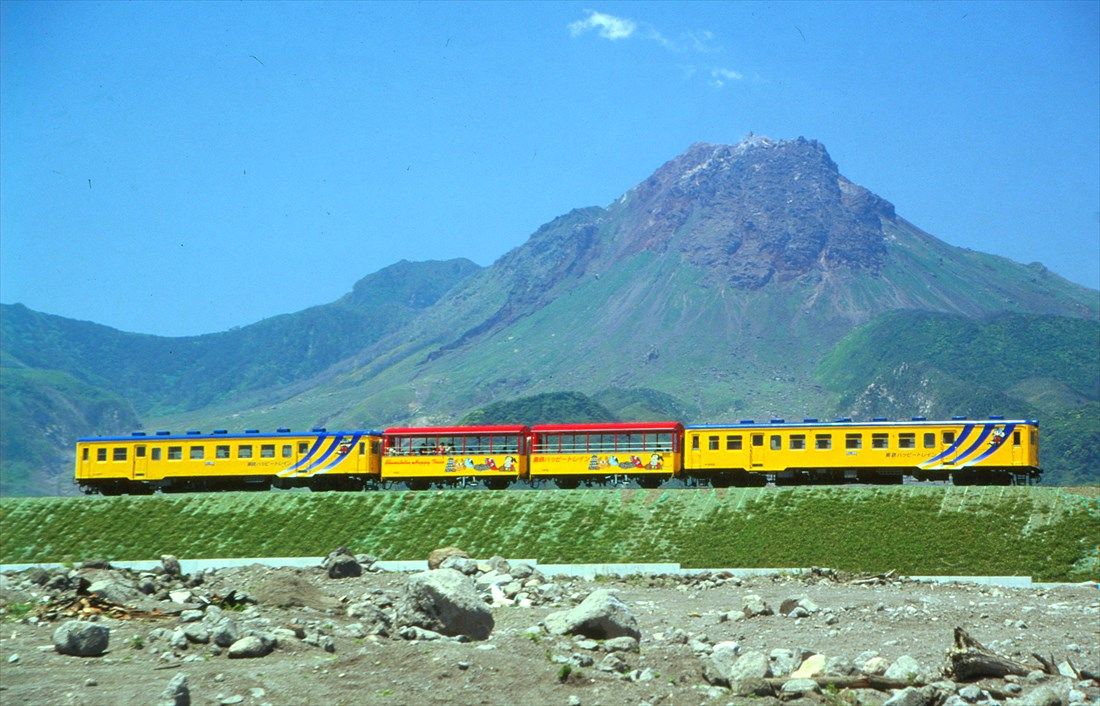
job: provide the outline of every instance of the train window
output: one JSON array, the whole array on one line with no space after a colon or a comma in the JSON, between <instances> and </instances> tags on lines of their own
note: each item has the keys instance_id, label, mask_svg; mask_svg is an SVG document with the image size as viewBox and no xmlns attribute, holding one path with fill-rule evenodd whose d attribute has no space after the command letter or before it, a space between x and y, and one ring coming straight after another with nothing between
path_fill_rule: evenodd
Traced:
<instances>
[{"instance_id":1,"label":"train window","mask_svg":"<svg viewBox=\"0 0 1100 706\"><path fill-rule=\"evenodd\" d=\"M822 450L827 450L832 448L831 434L815 434L815 449Z\"/></svg>"},{"instance_id":2,"label":"train window","mask_svg":"<svg viewBox=\"0 0 1100 706\"><path fill-rule=\"evenodd\" d=\"M770 438L770 446L771 450L782 450L782 437L779 435L772 435Z\"/></svg>"},{"instance_id":3,"label":"train window","mask_svg":"<svg viewBox=\"0 0 1100 706\"><path fill-rule=\"evenodd\" d=\"M1030 430L1030 442L1032 446L1037 444L1037 430Z\"/></svg>"},{"instance_id":4,"label":"train window","mask_svg":"<svg viewBox=\"0 0 1100 706\"><path fill-rule=\"evenodd\" d=\"M719 450L719 436L713 435L708 437L708 450Z\"/></svg>"},{"instance_id":5,"label":"train window","mask_svg":"<svg viewBox=\"0 0 1100 706\"><path fill-rule=\"evenodd\" d=\"M697 435L692 435L692 450L698 451L700 447L700 437Z\"/></svg>"},{"instance_id":6,"label":"train window","mask_svg":"<svg viewBox=\"0 0 1100 706\"><path fill-rule=\"evenodd\" d=\"M923 436L923 445L925 449L930 449L935 447L935 432L926 432Z\"/></svg>"},{"instance_id":7,"label":"train window","mask_svg":"<svg viewBox=\"0 0 1100 706\"><path fill-rule=\"evenodd\" d=\"M371 453L377 455L380 453L380 441L371 441Z\"/></svg>"},{"instance_id":8,"label":"train window","mask_svg":"<svg viewBox=\"0 0 1100 706\"><path fill-rule=\"evenodd\" d=\"M116 447L112 449L112 461L123 461L127 460L127 449L124 447Z\"/></svg>"},{"instance_id":9,"label":"train window","mask_svg":"<svg viewBox=\"0 0 1100 706\"><path fill-rule=\"evenodd\" d=\"M146 454L146 447L142 446L138 446L135 450L135 456L138 458L145 458Z\"/></svg>"},{"instance_id":10,"label":"train window","mask_svg":"<svg viewBox=\"0 0 1100 706\"><path fill-rule=\"evenodd\" d=\"M203 446L191 446L189 450L189 458L192 460L202 460L204 457L204 451L205 451Z\"/></svg>"},{"instance_id":11,"label":"train window","mask_svg":"<svg viewBox=\"0 0 1100 706\"><path fill-rule=\"evenodd\" d=\"M167 452L167 460L182 460L182 446L169 446Z\"/></svg>"},{"instance_id":12,"label":"train window","mask_svg":"<svg viewBox=\"0 0 1100 706\"><path fill-rule=\"evenodd\" d=\"M862 434L858 433L850 433L845 435L845 449L858 449L862 448Z\"/></svg>"},{"instance_id":13,"label":"train window","mask_svg":"<svg viewBox=\"0 0 1100 706\"><path fill-rule=\"evenodd\" d=\"M806 438L804 434L791 434L789 448L793 450L805 450Z\"/></svg>"},{"instance_id":14,"label":"train window","mask_svg":"<svg viewBox=\"0 0 1100 706\"><path fill-rule=\"evenodd\" d=\"M872 433L872 448L879 449L886 449L889 447L888 440L888 434L884 433Z\"/></svg>"},{"instance_id":15,"label":"train window","mask_svg":"<svg viewBox=\"0 0 1100 706\"><path fill-rule=\"evenodd\" d=\"M107 448L98 448L96 457L97 461L107 461Z\"/></svg>"},{"instance_id":16,"label":"train window","mask_svg":"<svg viewBox=\"0 0 1100 706\"><path fill-rule=\"evenodd\" d=\"M915 437L915 433L899 433L899 448L908 449L916 448Z\"/></svg>"},{"instance_id":17,"label":"train window","mask_svg":"<svg viewBox=\"0 0 1100 706\"><path fill-rule=\"evenodd\" d=\"M157 447L151 448L151 461L160 461L161 457L161 448Z\"/></svg>"},{"instance_id":18,"label":"train window","mask_svg":"<svg viewBox=\"0 0 1100 706\"><path fill-rule=\"evenodd\" d=\"M510 435L508 436L498 437L494 444L494 453L517 453L519 446L519 437L514 435Z\"/></svg>"},{"instance_id":19,"label":"train window","mask_svg":"<svg viewBox=\"0 0 1100 706\"><path fill-rule=\"evenodd\" d=\"M950 444L954 443L955 437L955 433L952 431L944 431L942 434L942 440L944 444Z\"/></svg>"},{"instance_id":20,"label":"train window","mask_svg":"<svg viewBox=\"0 0 1100 706\"><path fill-rule=\"evenodd\" d=\"M364 442L360 442L359 445L359 452L358 450L359 455L364 455L366 452L366 443Z\"/></svg>"},{"instance_id":21,"label":"train window","mask_svg":"<svg viewBox=\"0 0 1100 706\"><path fill-rule=\"evenodd\" d=\"M1021 446L1021 435L1019 431L1013 431L1013 446Z\"/></svg>"},{"instance_id":22,"label":"train window","mask_svg":"<svg viewBox=\"0 0 1100 706\"><path fill-rule=\"evenodd\" d=\"M751 440L752 446L757 447L763 446L764 440L764 434L753 434Z\"/></svg>"},{"instance_id":23,"label":"train window","mask_svg":"<svg viewBox=\"0 0 1100 706\"><path fill-rule=\"evenodd\" d=\"M243 459L252 458L253 454L253 449L252 445L249 444L245 445L238 445L238 458Z\"/></svg>"},{"instance_id":24,"label":"train window","mask_svg":"<svg viewBox=\"0 0 1100 706\"><path fill-rule=\"evenodd\" d=\"M673 435L670 433L659 433L657 436L658 451L673 451Z\"/></svg>"},{"instance_id":25,"label":"train window","mask_svg":"<svg viewBox=\"0 0 1100 706\"><path fill-rule=\"evenodd\" d=\"M230 458L230 445L217 445L215 451L215 457L218 459L226 459Z\"/></svg>"},{"instance_id":26,"label":"train window","mask_svg":"<svg viewBox=\"0 0 1100 706\"><path fill-rule=\"evenodd\" d=\"M260 458L275 458L275 444L262 444L260 451Z\"/></svg>"},{"instance_id":27,"label":"train window","mask_svg":"<svg viewBox=\"0 0 1100 706\"><path fill-rule=\"evenodd\" d=\"M742 450L742 437L739 435L728 435L726 438L726 450Z\"/></svg>"},{"instance_id":28,"label":"train window","mask_svg":"<svg viewBox=\"0 0 1100 706\"><path fill-rule=\"evenodd\" d=\"M300 441L298 444L298 454L302 455L306 454L308 450L308 442Z\"/></svg>"},{"instance_id":29,"label":"train window","mask_svg":"<svg viewBox=\"0 0 1100 706\"><path fill-rule=\"evenodd\" d=\"M283 458L290 458L293 454L293 446L290 444L283 444L281 454Z\"/></svg>"},{"instance_id":30,"label":"train window","mask_svg":"<svg viewBox=\"0 0 1100 706\"><path fill-rule=\"evenodd\" d=\"M86 446L82 451L82 460L86 461L89 460L89 450Z\"/></svg>"}]
</instances>

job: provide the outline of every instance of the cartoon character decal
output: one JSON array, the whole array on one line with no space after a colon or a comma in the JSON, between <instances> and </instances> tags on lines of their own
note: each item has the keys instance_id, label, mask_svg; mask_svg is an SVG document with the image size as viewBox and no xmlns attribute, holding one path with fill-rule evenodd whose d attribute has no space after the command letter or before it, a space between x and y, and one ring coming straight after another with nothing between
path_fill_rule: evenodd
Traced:
<instances>
[{"instance_id":1,"label":"cartoon character decal","mask_svg":"<svg viewBox=\"0 0 1100 706\"><path fill-rule=\"evenodd\" d=\"M996 447L1002 444L1006 437L1005 427L1001 425L996 427L992 433L989 443L990 447Z\"/></svg>"},{"instance_id":2,"label":"cartoon character decal","mask_svg":"<svg viewBox=\"0 0 1100 706\"><path fill-rule=\"evenodd\" d=\"M663 457L658 453L652 453L650 459L649 463L646 467L654 470L658 470L663 468Z\"/></svg>"},{"instance_id":3,"label":"cartoon character decal","mask_svg":"<svg viewBox=\"0 0 1100 706\"><path fill-rule=\"evenodd\" d=\"M513 473L516 472L516 460L514 456L507 456L504 461L502 467L499 469L505 472Z\"/></svg>"}]
</instances>

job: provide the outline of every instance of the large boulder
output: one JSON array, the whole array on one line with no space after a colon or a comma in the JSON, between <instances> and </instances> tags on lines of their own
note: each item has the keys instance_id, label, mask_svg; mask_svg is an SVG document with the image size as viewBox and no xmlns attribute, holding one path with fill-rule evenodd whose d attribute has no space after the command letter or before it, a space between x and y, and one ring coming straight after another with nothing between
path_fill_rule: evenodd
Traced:
<instances>
[{"instance_id":1,"label":"large boulder","mask_svg":"<svg viewBox=\"0 0 1100 706\"><path fill-rule=\"evenodd\" d=\"M612 593L605 589L598 589L589 594L579 605L569 610L551 613L543 620L548 631L553 634L577 634L596 639L605 639L628 636L640 641L641 634L635 617L626 605Z\"/></svg>"},{"instance_id":2,"label":"large boulder","mask_svg":"<svg viewBox=\"0 0 1100 706\"><path fill-rule=\"evenodd\" d=\"M429 570L433 570L441 568L443 561L452 556L457 556L465 558L469 558L468 554L460 548L452 546L440 548L434 550L429 554L428 561L428 566Z\"/></svg>"},{"instance_id":3,"label":"large boulder","mask_svg":"<svg viewBox=\"0 0 1100 706\"><path fill-rule=\"evenodd\" d=\"M396 606L396 624L425 628L448 636L465 635L477 641L488 638L494 626L494 620L489 609L477 594L473 581L454 569L437 569L412 575L407 582Z\"/></svg>"},{"instance_id":4,"label":"large boulder","mask_svg":"<svg viewBox=\"0 0 1100 706\"><path fill-rule=\"evenodd\" d=\"M342 546L330 553L323 562L322 566L326 571L330 578L344 578L361 576L362 572L362 566L356 558L347 547Z\"/></svg>"},{"instance_id":5,"label":"large boulder","mask_svg":"<svg viewBox=\"0 0 1100 706\"><path fill-rule=\"evenodd\" d=\"M771 676L769 658L761 652L749 650L733 661L730 654L712 655L709 659L704 661L704 678L711 683L720 686L729 686L738 696L761 695L769 695L773 688L764 680Z\"/></svg>"},{"instance_id":6,"label":"large boulder","mask_svg":"<svg viewBox=\"0 0 1100 706\"><path fill-rule=\"evenodd\" d=\"M271 652L276 641L271 637L265 634L254 634L242 638L232 643L228 649L228 657L233 659L242 658L253 658L262 657Z\"/></svg>"},{"instance_id":7,"label":"large boulder","mask_svg":"<svg viewBox=\"0 0 1100 706\"><path fill-rule=\"evenodd\" d=\"M168 554L160 556L160 567L164 575L170 577L180 577L182 574L181 566L178 558L173 555L166 555Z\"/></svg>"},{"instance_id":8,"label":"large boulder","mask_svg":"<svg viewBox=\"0 0 1100 706\"><path fill-rule=\"evenodd\" d=\"M69 621L56 628L53 637L54 647L57 653L76 656L97 656L102 654L108 649L110 628L100 624L83 621Z\"/></svg>"}]
</instances>

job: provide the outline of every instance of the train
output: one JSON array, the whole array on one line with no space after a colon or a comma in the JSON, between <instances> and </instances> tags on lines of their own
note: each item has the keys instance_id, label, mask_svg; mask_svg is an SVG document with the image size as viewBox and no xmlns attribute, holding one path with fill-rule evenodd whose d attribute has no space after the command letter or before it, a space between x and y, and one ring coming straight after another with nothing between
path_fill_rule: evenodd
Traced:
<instances>
[{"instance_id":1,"label":"train","mask_svg":"<svg viewBox=\"0 0 1100 706\"><path fill-rule=\"evenodd\" d=\"M109 495L228 490L308 489L315 490L423 489L470 486L497 489L513 487L570 489L580 486L708 487L814 484L893 484L910 480L992 485L1029 484L1040 480L1038 421L1003 418L932 420L916 416L906 421L876 418L869 421L804 419L798 422L775 418L762 423L747 419L730 424L685 425L677 421L564 424L398 427L376 430L280 429L268 434L252 428L236 434L220 428L210 433L133 432L130 436L83 437L76 442L75 482L83 492Z\"/></svg>"}]
</instances>

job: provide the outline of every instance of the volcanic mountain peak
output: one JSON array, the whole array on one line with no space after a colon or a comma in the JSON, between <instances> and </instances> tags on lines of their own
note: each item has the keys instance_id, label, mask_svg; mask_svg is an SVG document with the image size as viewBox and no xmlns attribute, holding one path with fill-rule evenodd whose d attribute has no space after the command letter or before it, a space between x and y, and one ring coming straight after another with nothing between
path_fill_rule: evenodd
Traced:
<instances>
[{"instance_id":1,"label":"volcanic mountain peak","mask_svg":"<svg viewBox=\"0 0 1100 706\"><path fill-rule=\"evenodd\" d=\"M896 219L893 205L843 177L822 143L806 139L776 140L751 134L736 145L697 144L664 165L611 208L623 211L623 236L618 239L617 256L627 256L642 250L679 253L717 280L743 289L756 289L775 279L788 280L816 268L853 267L878 270L885 256L882 222Z\"/></svg>"}]
</instances>

